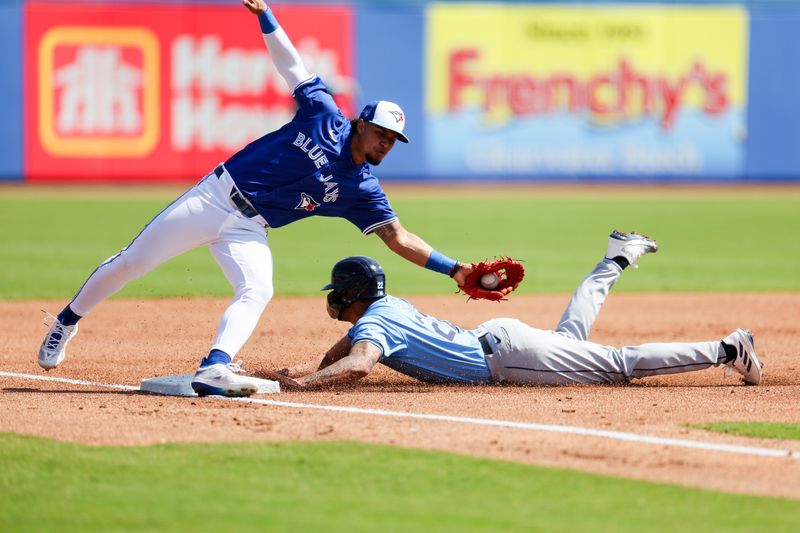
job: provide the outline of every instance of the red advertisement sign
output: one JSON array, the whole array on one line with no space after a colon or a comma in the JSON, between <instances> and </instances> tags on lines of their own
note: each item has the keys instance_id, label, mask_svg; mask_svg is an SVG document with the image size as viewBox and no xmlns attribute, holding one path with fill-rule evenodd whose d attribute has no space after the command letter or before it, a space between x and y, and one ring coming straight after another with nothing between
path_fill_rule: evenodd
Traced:
<instances>
[{"instance_id":1,"label":"red advertisement sign","mask_svg":"<svg viewBox=\"0 0 800 533\"><path fill-rule=\"evenodd\" d=\"M296 110L287 85L274 68L262 38L256 17L240 6L131 4L72 4L28 3L25 12L26 65L25 80L25 166L30 181L110 181L123 182L196 180L248 142L284 125ZM308 70L324 78L346 115L353 115L353 76L352 11L348 6L326 5L271 6L300 53Z\"/></svg>"}]
</instances>

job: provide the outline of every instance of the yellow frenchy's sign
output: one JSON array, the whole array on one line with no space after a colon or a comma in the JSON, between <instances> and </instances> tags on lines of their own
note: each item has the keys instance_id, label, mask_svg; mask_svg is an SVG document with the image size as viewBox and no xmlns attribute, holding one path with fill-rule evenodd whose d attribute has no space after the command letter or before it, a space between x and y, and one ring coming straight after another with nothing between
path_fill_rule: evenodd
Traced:
<instances>
[{"instance_id":1,"label":"yellow frenchy's sign","mask_svg":"<svg viewBox=\"0 0 800 533\"><path fill-rule=\"evenodd\" d=\"M478 110L485 124L501 124L519 117L550 116L560 114L580 116L593 124L608 127L643 118L656 120L663 132L673 128L681 112L689 108L709 117L723 115L732 108L742 109L746 106L747 12L739 6L599 5L568 5L432 4L428 10L426 111L433 117Z\"/></svg>"}]
</instances>

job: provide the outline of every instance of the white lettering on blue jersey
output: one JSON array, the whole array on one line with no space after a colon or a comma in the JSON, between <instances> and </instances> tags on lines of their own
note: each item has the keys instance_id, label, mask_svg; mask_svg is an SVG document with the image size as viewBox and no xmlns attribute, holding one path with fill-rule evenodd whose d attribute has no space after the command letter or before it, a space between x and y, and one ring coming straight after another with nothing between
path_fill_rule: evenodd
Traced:
<instances>
[{"instance_id":1,"label":"white lettering on blue jersey","mask_svg":"<svg viewBox=\"0 0 800 533\"><path fill-rule=\"evenodd\" d=\"M320 179L324 184L324 193L323 202L334 202L338 199L339 193L338 187L339 183L330 181L333 177L333 175L327 175L329 176L324 176Z\"/></svg>"},{"instance_id":2,"label":"white lettering on blue jersey","mask_svg":"<svg viewBox=\"0 0 800 533\"><path fill-rule=\"evenodd\" d=\"M314 144L312 146L313 139L301 132L298 132L296 139L291 143L295 146L300 148L314 163L317 169L321 168L329 162L323 151L318 145Z\"/></svg>"},{"instance_id":3,"label":"white lettering on blue jersey","mask_svg":"<svg viewBox=\"0 0 800 533\"><path fill-rule=\"evenodd\" d=\"M448 322L422 313L405 300L389 295L371 304L365 313L350 330L348 334L352 343L369 342L379 347L383 351L379 362L399 372L426 382L457 382L478 384L491 382L491 375L475 331L462 329Z\"/></svg>"}]
</instances>

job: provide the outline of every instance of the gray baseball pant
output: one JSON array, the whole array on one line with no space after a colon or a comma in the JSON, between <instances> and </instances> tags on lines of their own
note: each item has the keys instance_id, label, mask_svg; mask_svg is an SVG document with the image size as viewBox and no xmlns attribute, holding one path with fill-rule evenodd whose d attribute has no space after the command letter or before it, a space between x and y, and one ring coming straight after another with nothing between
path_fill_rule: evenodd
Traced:
<instances>
[{"instance_id":1,"label":"gray baseball pant","mask_svg":"<svg viewBox=\"0 0 800 533\"><path fill-rule=\"evenodd\" d=\"M725 353L720 341L684 343L653 343L617 348L592 342L587 339L598 313L610 290L622 273L622 269L613 261L604 258L582 282L573 295L555 331L536 329L516 319L500 318L487 321L480 325L488 331L494 350L486 359L495 381L515 384L548 385L613 383L627 383L633 378L695 371L718 365Z\"/></svg>"}]
</instances>

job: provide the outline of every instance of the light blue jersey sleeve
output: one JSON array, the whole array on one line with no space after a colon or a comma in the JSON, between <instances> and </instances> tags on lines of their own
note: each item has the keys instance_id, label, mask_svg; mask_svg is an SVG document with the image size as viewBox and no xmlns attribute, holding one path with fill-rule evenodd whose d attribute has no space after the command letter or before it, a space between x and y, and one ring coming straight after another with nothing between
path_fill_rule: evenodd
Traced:
<instances>
[{"instance_id":1,"label":"light blue jersey sleeve","mask_svg":"<svg viewBox=\"0 0 800 533\"><path fill-rule=\"evenodd\" d=\"M423 381L434 382L489 383L491 375L475 331L463 329L420 312L405 300L388 295L373 303L366 312L350 330L348 334L352 343L369 342L380 348L382 353L379 362L397 371Z\"/></svg>"},{"instance_id":2,"label":"light blue jersey sleeve","mask_svg":"<svg viewBox=\"0 0 800 533\"><path fill-rule=\"evenodd\" d=\"M362 342L368 342L378 347L381 351L381 362L388 356L406 348L406 344L401 332L390 323L388 323L375 317L369 319L360 321L350 330L351 343Z\"/></svg>"}]
</instances>

